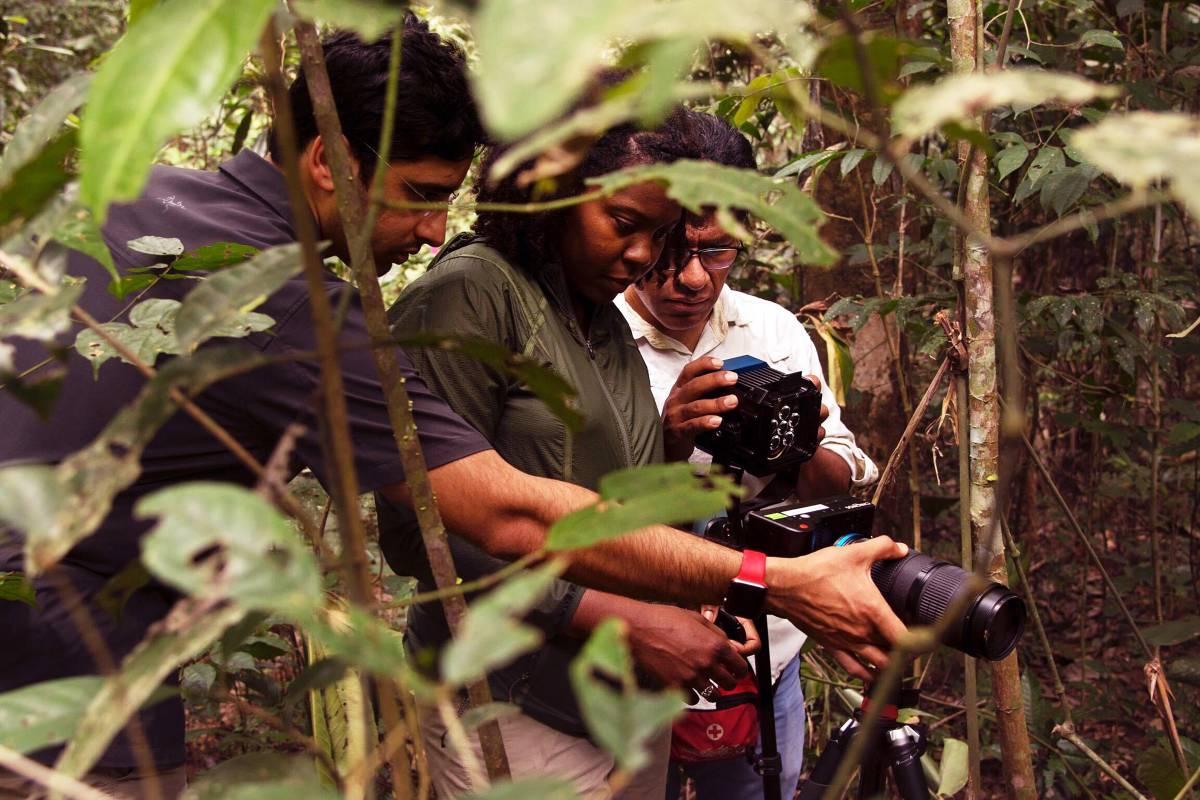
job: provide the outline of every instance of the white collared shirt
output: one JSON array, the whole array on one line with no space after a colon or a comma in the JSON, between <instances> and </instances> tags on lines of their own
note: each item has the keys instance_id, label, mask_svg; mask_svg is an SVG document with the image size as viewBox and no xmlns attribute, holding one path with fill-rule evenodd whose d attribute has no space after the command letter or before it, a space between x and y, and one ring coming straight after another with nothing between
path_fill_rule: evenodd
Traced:
<instances>
[{"instance_id":1,"label":"white collared shirt","mask_svg":"<svg viewBox=\"0 0 1200 800\"><path fill-rule=\"evenodd\" d=\"M825 434L820 445L844 459L850 467L852 485L860 488L878 479L877 465L857 445L853 434L841 420L841 410L826 383L816 349L806 329L793 314L775 303L733 290L726 286L721 293L695 349L691 350L641 317L620 294L615 301L629 323L634 339L647 366L653 393L661 413L668 395L683 367L703 355L724 359L749 354L782 373L815 374L821 376L824 402L830 413L823 423ZM805 635L784 619L768 617L774 680L797 654L805 641ZM754 476L747 474L742 480L754 497L769 481L769 476ZM711 464L711 455L696 449L689 460L696 464Z\"/></svg>"}]
</instances>

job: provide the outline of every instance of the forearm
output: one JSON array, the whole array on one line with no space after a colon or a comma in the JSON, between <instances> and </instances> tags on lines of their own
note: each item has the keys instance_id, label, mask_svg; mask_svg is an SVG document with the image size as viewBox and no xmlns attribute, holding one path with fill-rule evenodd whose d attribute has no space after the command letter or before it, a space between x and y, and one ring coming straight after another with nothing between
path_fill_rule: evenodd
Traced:
<instances>
[{"instance_id":1,"label":"forearm","mask_svg":"<svg viewBox=\"0 0 1200 800\"><path fill-rule=\"evenodd\" d=\"M585 589L576 607L575 612L566 627L566 633L581 638L587 638L595 628L607 618L615 617L623 620L627 623L633 623L637 621L640 611L644 612L647 607L646 603L606 592L592 589Z\"/></svg>"},{"instance_id":2,"label":"forearm","mask_svg":"<svg viewBox=\"0 0 1200 800\"><path fill-rule=\"evenodd\" d=\"M794 491L797 499L803 501L847 493L850 487L852 474L849 464L838 454L827 448L819 447L813 457L798 468Z\"/></svg>"},{"instance_id":3,"label":"forearm","mask_svg":"<svg viewBox=\"0 0 1200 800\"><path fill-rule=\"evenodd\" d=\"M530 476L513 468L491 450L431 470L430 477L445 524L495 557L512 560L541 549L550 526L564 515L597 502L596 493L571 484ZM568 561L567 578L585 586L628 596L676 603L693 607L706 603L720 603L730 581L740 568L740 553L666 526L652 526L591 547L564 554ZM410 503L404 485L396 485L380 490L395 502Z\"/></svg>"}]
</instances>

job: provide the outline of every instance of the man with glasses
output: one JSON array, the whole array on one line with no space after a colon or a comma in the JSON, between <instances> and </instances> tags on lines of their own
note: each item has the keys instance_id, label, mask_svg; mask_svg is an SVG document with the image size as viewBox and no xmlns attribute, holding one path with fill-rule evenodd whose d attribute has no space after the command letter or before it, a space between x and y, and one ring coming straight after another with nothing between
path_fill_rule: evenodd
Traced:
<instances>
[{"instance_id":1,"label":"man with glasses","mask_svg":"<svg viewBox=\"0 0 1200 800\"><path fill-rule=\"evenodd\" d=\"M709 463L712 457L693 446L698 433L720 427L722 414L737 406L734 394L712 397L736 382L736 373L721 370L723 359L751 355L783 373L803 372L823 387L821 443L815 456L788 476L742 476L750 498L766 490L807 500L847 492L851 485L863 486L877 479L876 465L856 444L853 433L842 423L840 409L824 381L817 351L802 324L788 310L772 302L729 288L726 283L745 248L718 224L715 212L685 218L687 249L673 265L649 274L617 299L649 371L653 393L662 413L667 459ZM782 757L781 796L792 798L801 772L805 724L804 701L799 678L799 652L807 636L788 621L768 616L778 748ZM695 782L698 799L762 798L762 781L744 758L678 766ZM692 125L705 158L731 167L756 168L751 144L721 118L694 112ZM679 770L673 769L667 800L679 797Z\"/></svg>"}]
</instances>

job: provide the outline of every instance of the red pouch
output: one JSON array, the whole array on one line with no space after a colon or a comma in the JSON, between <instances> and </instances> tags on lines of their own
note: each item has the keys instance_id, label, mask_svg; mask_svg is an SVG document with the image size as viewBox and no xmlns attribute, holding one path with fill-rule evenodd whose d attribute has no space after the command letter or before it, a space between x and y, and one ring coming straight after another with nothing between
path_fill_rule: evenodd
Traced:
<instances>
[{"instance_id":1,"label":"red pouch","mask_svg":"<svg viewBox=\"0 0 1200 800\"><path fill-rule=\"evenodd\" d=\"M697 763L727 759L744 754L757 744L759 736L757 700L758 694L755 677L752 672L740 680L730 691L718 690L712 701L706 703L702 697L696 707L689 707L673 725L670 756L673 761L684 763Z\"/></svg>"}]
</instances>

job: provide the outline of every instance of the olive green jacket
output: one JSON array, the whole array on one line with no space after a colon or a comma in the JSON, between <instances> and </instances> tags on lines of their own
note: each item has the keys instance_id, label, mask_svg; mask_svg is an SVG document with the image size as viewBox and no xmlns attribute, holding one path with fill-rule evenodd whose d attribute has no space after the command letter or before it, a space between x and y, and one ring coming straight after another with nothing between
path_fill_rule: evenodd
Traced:
<instances>
[{"instance_id":1,"label":"olive green jacket","mask_svg":"<svg viewBox=\"0 0 1200 800\"><path fill-rule=\"evenodd\" d=\"M395 335L431 331L482 337L554 370L579 392L575 405L585 419L583 429L573 433L525 386L498 367L446 349L410 349L410 357L430 388L486 437L505 460L528 474L564 480L596 490L602 476L617 469L663 461L660 421L646 369L621 312L610 303L596 309L586 339L575 319L560 269L552 268L537 277L515 266L476 237L461 236L444 246L427 273L407 287L389 313ZM489 676L495 699L518 703L528 715L573 736L586 734L570 689L567 667L582 643L563 634L583 593L581 587L561 580L526 620L544 630L547 638L544 647ZM418 574L424 590L432 587L415 520L410 511L381 503L381 544L390 564L403 574ZM448 636L440 605L414 607L409 623L410 643L419 646L442 644ZM495 571L505 564L452 534L451 546L459 576L466 582Z\"/></svg>"}]
</instances>

